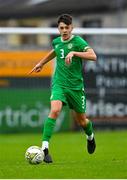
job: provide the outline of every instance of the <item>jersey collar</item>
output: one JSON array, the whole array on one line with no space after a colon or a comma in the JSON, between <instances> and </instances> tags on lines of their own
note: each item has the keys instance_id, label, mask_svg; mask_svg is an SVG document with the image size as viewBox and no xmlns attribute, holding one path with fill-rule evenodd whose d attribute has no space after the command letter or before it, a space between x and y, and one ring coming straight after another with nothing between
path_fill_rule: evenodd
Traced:
<instances>
[{"instance_id":1,"label":"jersey collar","mask_svg":"<svg viewBox=\"0 0 127 180\"><path fill-rule=\"evenodd\" d=\"M66 43L70 41L74 36L75 35L71 35L71 37L67 40L63 40L61 36L61 41L64 43Z\"/></svg>"}]
</instances>

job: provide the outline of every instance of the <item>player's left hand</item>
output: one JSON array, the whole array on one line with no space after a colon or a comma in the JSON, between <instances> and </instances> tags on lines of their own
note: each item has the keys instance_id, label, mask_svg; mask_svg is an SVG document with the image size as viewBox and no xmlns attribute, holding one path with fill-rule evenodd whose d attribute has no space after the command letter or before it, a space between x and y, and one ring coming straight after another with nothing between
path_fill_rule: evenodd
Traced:
<instances>
[{"instance_id":1,"label":"player's left hand","mask_svg":"<svg viewBox=\"0 0 127 180\"><path fill-rule=\"evenodd\" d=\"M74 56L74 52L73 51L69 53L68 54L65 59L65 63L68 65L70 65L72 61L72 57Z\"/></svg>"}]
</instances>

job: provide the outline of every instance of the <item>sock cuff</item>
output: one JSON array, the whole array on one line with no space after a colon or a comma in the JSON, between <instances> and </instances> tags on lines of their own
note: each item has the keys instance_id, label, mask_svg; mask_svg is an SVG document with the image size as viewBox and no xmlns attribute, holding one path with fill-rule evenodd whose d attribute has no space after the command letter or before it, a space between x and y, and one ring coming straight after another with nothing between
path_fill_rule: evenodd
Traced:
<instances>
[{"instance_id":1,"label":"sock cuff","mask_svg":"<svg viewBox=\"0 0 127 180\"><path fill-rule=\"evenodd\" d=\"M94 125L93 124L92 121L91 121L87 119L88 120L86 126L85 127L81 127L85 130L90 127Z\"/></svg>"},{"instance_id":2,"label":"sock cuff","mask_svg":"<svg viewBox=\"0 0 127 180\"><path fill-rule=\"evenodd\" d=\"M48 117L47 121L53 124L57 123L56 122L56 119L55 119Z\"/></svg>"},{"instance_id":3,"label":"sock cuff","mask_svg":"<svg viewBox=\"0 0 127 180\"><path fill-rule=\"evenodd\" d=\"M48 119L52 121L53 119L53 121L56 120L56 119L48 117Z\"/></svg>"},{"instance_id":4,"label":"sock cuff","mask_svg":"<svg viewBox=\"0 0 127 180\"><path fill-rule=\"evenodd\" d=\"M92 121L88 120L87 126L88 124L88 126L93 125Z\"/></svg>"}]
</instances>

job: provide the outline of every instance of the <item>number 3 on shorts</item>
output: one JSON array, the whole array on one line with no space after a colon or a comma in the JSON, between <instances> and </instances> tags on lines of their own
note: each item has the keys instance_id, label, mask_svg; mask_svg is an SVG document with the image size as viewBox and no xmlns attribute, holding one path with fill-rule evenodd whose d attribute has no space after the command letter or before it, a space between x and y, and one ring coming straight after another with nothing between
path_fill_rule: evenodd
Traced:
<instances>
[{"instance_id":1,"label":"number 3 on shorts","mask_svg":"<svg viewBox=\"0 0 127 180\"><path fill-rule=\"evenodd\" d=\"M85 106L85 96L81 96L82 102L82 107L84 110Z\"/></svg>"}]
</instances>

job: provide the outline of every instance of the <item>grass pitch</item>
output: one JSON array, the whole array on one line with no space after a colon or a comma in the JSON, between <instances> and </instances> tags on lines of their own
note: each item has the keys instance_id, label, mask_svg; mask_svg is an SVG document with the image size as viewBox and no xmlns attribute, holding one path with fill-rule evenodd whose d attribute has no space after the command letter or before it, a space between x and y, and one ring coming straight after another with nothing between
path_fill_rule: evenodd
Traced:
<instances>
[{"instance_id":1,"label":"grass pitch","mask_svg":"<svg viewBox=\"0 0 127 180\"><path fill-rule=\"evenodd\" d=\"M32 145L40 145L41 134L16 134L0 135L0 178L3 179L34 179L32 178L39 179L61 179L65 178L69 179L74 178L78 179L81 178L85 179L92 178L92 179L97 178L115 179L117 178L121 179L123 178L127 179L127 131L115 131L111 132L111 131L102 132L96 131L96 139L97 147L96 151L93 155L89 155L86 150L86 142L85 137L82 132L78 133L62 133L54 134L50 146L50 153L52 154L54 162L53 164L47 164L43 163L39 165L31 165L26 162L24 158L24 155L27 148Z\"/></svg>"}]
</instances>

